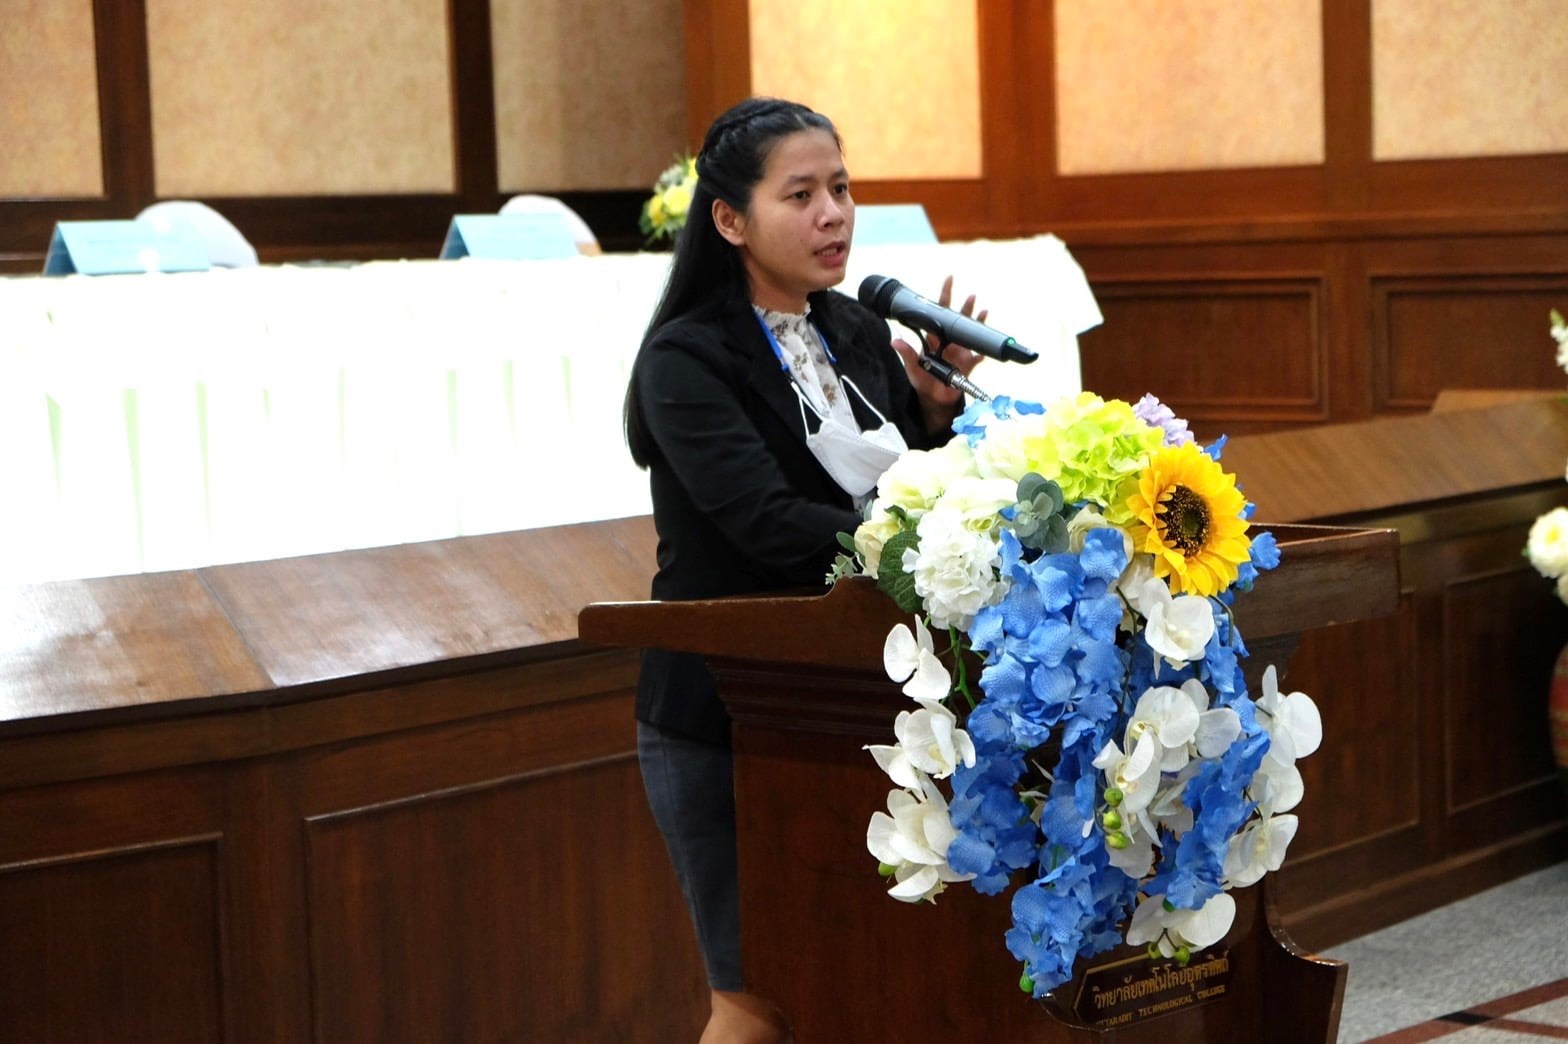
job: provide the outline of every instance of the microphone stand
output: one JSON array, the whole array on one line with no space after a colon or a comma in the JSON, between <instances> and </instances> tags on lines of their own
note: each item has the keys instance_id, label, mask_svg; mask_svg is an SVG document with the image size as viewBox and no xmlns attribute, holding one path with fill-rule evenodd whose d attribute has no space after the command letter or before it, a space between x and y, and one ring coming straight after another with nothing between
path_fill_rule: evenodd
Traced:
<instances>
[{"instance_id":1,"label":"microphone stand","mask_svg":"<svg viewBox=\"0 0 1568 1044\"><path fill-rule=\"evenodd\" d=\"M929 344L923 332L906 326L924 348L918 362L922 368L949 386L957 388L962 392L979 401L986 402L992 398L955 367L928 349Z\"/></svg>"}]
</instances>

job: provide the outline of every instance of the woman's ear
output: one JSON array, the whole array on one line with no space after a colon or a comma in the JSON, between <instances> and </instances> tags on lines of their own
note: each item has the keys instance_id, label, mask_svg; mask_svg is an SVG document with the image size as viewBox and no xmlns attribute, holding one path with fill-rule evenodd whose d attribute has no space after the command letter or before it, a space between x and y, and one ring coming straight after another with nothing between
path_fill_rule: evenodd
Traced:
<instances>
[{"instance_id":1,"label":"woman's ear","mask_svg":"<svg viewBox=\"0 0 1568 1044\"><path fill-rule=\"evenodd\" d=\"M719 234L732 245L738 247L743 246L745 242L745 217L725 201L717 198L712 203L712 219Z\"/></svg>"}]
</instances>

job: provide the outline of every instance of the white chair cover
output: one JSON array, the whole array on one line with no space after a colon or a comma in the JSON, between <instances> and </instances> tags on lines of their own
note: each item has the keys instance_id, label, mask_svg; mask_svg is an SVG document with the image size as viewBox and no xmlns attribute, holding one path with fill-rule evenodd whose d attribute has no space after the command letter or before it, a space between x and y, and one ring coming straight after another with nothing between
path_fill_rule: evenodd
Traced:
<instances>
[{"instance_id":1,"label":"white chair cover","mask_svg":"<svg viewBox=\"0 0 1568 1044\"><path fill-rule=\"evenodd\" d=\"M562 201L554 197L530 194L511 197L500 209L501 214L554 212L562 214L566 218L580 253L597 254L601 251L595 234L581 217Z\"/></svg>"},{"instance_id":2,"label":"white chair cover","mask_svg":"<svg viewBox=\"0 0 1568 1044\"><path fill-rule=\"evenodd\" d=\"M259 263L256 250L236 227L214 209L200 202L180 200L153 203L138 214L136 220L150 224L161 233L178 232L202 244L206 249L209 261L214 267L233 268L254 267Z\"/></svg>"}]
</instances>

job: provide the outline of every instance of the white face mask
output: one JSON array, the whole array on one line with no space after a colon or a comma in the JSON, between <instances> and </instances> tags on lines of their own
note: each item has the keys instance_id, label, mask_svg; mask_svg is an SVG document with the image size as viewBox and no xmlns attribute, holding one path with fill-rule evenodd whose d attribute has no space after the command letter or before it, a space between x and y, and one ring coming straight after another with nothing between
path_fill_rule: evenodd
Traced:
<instances>
[{"instance_id":1,"label":"white face mask","mask_svg":"<svg viewBox=\"0 0 1568 1044\"><path fill-rule=\"evenodd\" d=\"M841 376L841 383L852 390L882 422L878 428L863 432L829 415L824 415L811 405L799 388L794 389L801 404L803 426L806 425L805 412L809 406L819 419L819 429L813 433L807 424L806 445L834 481L847 493L858 500L871 492L882 474L908 448L899 430L884 418L849 379Z\"/></svg>"}]
</instances>

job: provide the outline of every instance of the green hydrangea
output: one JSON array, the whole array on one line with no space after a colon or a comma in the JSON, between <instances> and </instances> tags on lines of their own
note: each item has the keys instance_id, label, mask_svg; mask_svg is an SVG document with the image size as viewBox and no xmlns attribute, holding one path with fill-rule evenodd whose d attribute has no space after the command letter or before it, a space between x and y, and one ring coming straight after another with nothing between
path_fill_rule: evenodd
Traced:
<instances>
[{"instance_id":1,"label":"green hydrangea","mask_svg":"<svg viewBox=\"0 0 1568 1044\"><path fill-rule=\"evenodd\" d=\"M1053 404L1046 412L1044 438L1051 443L1059 462L1059 472L1052 477L1060 487L1065 501L1070 504L1086 500L1104 505L1104 515L1108 522L1123 524L1132 518L1126 502L1139 473L1143 470L1151 454L1163 444L1163 432L1138 418L1129 403L1121 400L1106 400L1086 392Z\"/></svg>"}]
</instances>

